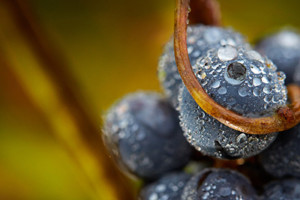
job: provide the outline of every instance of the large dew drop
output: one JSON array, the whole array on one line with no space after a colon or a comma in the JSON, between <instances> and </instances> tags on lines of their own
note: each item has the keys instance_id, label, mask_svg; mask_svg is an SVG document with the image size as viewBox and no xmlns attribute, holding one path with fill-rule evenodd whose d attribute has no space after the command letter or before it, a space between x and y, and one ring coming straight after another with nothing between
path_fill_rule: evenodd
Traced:
<instances>
[{"instance_id":1,"label":"large dew drop","mask_svg":"<svg viewBox=\"0 0 300 200\"><path fill-rule=\"evenodd\" d=\"M223 47L218 50L218 56L220 60L225 61L229 61L235 59L237 56L237 52L236 48L235 48L231 46L225 46L227 47Z\"/></svg>"}]
</instances>

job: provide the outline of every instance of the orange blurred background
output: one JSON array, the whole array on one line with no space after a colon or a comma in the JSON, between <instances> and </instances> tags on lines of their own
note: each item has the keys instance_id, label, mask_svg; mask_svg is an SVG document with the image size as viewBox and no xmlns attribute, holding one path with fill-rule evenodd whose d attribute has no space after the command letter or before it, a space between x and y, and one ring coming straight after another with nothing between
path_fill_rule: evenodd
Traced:
<instances>
[{"instance_id":1,"label":"orange blurred background","mask_svg":"<svg viewBox=\"0 0 300 200\"><path fill-rule=\"evenodd\" d=\"M138 187L135 181L129 182L118 173L104 151L100 139L101 116L114 101L127 93L139 90L160 90L156 75L157 61L163 46L173 32L173 17L175 0L153 0L149 1L127 0L108 1L100 0L1 0L0 5L0 163L0 199L20 199L24 200L47 199L69 199L74 200L97 199L113 200L122 198L122 194L126 195L135 194ZM300 19L298 15L300 2L295 0L243 0L219 0L221 7L223 24L243 33L253 42L264 34L285 26L300 28Z\"/></svg>"}]
</instances>

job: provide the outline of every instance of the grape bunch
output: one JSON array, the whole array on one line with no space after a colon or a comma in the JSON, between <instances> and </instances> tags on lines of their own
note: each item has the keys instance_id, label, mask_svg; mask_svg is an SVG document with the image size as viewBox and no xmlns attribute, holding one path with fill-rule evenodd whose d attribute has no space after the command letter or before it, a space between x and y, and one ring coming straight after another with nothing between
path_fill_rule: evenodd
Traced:
<instances>
[{"instance_id":1,"label":"grape bunch","mask_svg":"<svg viewBox=\"0 0 300 200\"><path fill-rule=\"evenodd\" d=\"M165 47L158 64L158 78L165 94L154 92L138 92L129 94L117 102L109 109L104 117L103 138L107 148L123 172L133 177L143 180L143 184L137 199L144 200L254 200L291 200L300 199L300 141L300 125L286 131L261 135L248 134L231 129L203 111L194 100L183 83L177 69L174 54L173 38L172 37ZM284 30L260 40L254 48L248 43L242 35L230 29L203 25L194 25L187 28L187 46L192 68L199 82L209 96L220 105L243 116L250 117L262 117L271 116L280 108L285 106L288 102L285 80L289 83L300 83L300 35L291 30Z\"/></svg>"}]
</instances>

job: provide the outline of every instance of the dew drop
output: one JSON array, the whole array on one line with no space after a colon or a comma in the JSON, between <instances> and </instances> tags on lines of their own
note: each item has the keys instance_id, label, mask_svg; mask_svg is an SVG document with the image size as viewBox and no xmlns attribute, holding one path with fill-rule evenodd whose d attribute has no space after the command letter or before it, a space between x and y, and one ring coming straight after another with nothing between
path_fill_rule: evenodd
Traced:
<instances>
[{"instance_id":1,"label":"dew drop","mask_svg":"<svg viewBox=\"0 0 300 200\"><path fill-rule=\"evenodd\" d=\"M197 44L199 47L203 47L205 43L204 42L203 40L199 40L198 39Z\"/></svg>"},{"instance_id":2,"label":"dew drop","mask_svg":"<svg viewBox=\"0 0 300 200\"><path fill-rule=\"evenodd\" d=\"M158 195L155 193L151 194L151 196L149 198L149 200L158 200Z\"/></svg>"},{"instance_id":3,"label":"dew drop","mask_svg":"<svg viewBox=\"0 0 300 200\"><path fill-rule=\"evenodd\" d=\"M220 87L220 82L221 81L217 80L211 85L212 88L216 88Z\"/></svg>"},{"instance_id":4,"label":"dew drop","mask_svg":"<svg viewBox=\"0 0 300 200\"><path fill-rule=\"evenodd\" d=\"M162 192L166 190L166 185L161 184L157 186L156 185L156 189L158 192Z\"/></svg>"},{"instance_id":5,"label":"dew drop","mask_svg":"<svg viewBox=\"0 0 300 200\"><path fill-rule=\"evenodd\" d=\"M269 82L268 78L265 76L262 77L262 82L268 84Z\"/></svg>"},{"instance_id":6,"label":"dew drop","mask_svg":"<svg viewBox=\"0 0 300 200\"><path fill-rule=\"evenodd\" d=\"M231 46L227 46L225 47L221 47L218 51L218 56L220 60L225 61L229 61L235 59L237 56L237 52L236 48L235 48Z\"/></svg>"},{"instance_id":7,"label":"dew drop","mask_svg":"<svg viewBox=\"0 0 300 200\"><path fill-rule=\"evenodd\" d=\"M279 82L283 83L286 77L286 76L283 72L279 71L280 72L277 72Z\"/></svg>"},{"instance_id":8,"label":"dew drop","mask_svg":"<svg viewBox=\"0 0 300 200\"><path fill-rule=\"evenodd\" d=\"M194 51L193 56L195 57L199 57L200 55L200 51Z\"/></svg>"},{"instance_id":9,"label":"dew drop","mask_svg":"<svg viewBox=\"0 0 300 200\"><path fill-rule=\"evenodd\" d=\"M257 67L255 65L251 65L250 67L251 71L255 74L260 74L261 72L261 70Z\"/></svg>"},{"instance_id":10,"label":"dew drop","mask_svg":"<svg viewBox=\"0 0 300 200\"><path fill-rule=\"evenodd\" d=\"M218 89L218 93L221 94L226 94L227 93L227 89L224 87L222 87Z\"/></svg>"},{"instance_id":11,"label":"dew drop","mask_svg":"<svg viewBox=\"0 0 300 200\"><path fill-rule=\"evenodd\" d=\"M188 50L188 54L191 54L193 52L193 48L194 47L190 46L186 49Z\"/></svg>"},{"instance_id":12,"label":"dew drop","mask_svg":"<svg viewBox=\"0 0 300 200\"><path fill-rule=\"evenodd\" d=\"M220 187L219 193L220 191L220 195L223 197L226 197L230 195L231 193L231 189L228 187L222 187L221 189Z\"/></svg>"},{"instance_id":13,"label":"dew drop","mask_svg":"<svg viewBox=\"0 0 300 200\"><path fill-rule=\"evenodd\" d=\"M227 45L228 44L232 46L236 46L236 42L232 39L230 37L227 41Z\"/></svg>"},{"instance_id":14,"label":"dew drop","mask_svg":"<svg viewBox=\"0 0 300 200\"><path fill-rule=\"evenodd\" d=\"M272 98L272 96L265 96L264 101L267 103L271 102Z\"/></svg>"},{"instance_id":15,"label":"dew drop","mask_svg":"<svg viewBox=\"0 0 300 200\"><path fill-rule=\"evenodd\" d=\"M205 72L202 72L200 76L202 78L200 79L205 79L207 75L206 74Z\"/></svg>"},{"instance_id":16,"label":"dew drop","mask_svg":"<svg viewBox=\"0 0 300 200\"><path fill-rule=\"evenodd\" d=\"M209 192L207 192L203 194L202 199L205 200L209 197Z\"/></svg>"},{"instance_id":17,"label":"dew drop","mask_svg":"<svg viewBox=\"0 0 300 200\"><path fill-rule=\"evenodd\" d=\"M248 93L247 88L243 87L240 87L238 91L239 95L242 97L244 97L248 95Z\"/></svg>"},{"instance_id":18,"label":"dew drop","mask_svg":"<svg viewBox=\"0 0 300 200\"><path fill-rule=\"evenodd\" d=\"M205 117L205 113L204 112L200 112L199 115L200 118L204 118Z\"/></svg>"},{"instance_id":19,"label":"dew drop","mask_svg":"<svg viewBox=\"0 0 300 200\"><path fill-rule=\"evenodd\" d=\"M267 110L269 109L269 104L264 104L264 109Z\"/></svg>"},{"instance_id":20,"label":"dew drop","mask_svg":"<svg viewBox=\"0 0 300 200\"><path fill-rule=\"evenodd\" d=\"M253 77L253 84L254 86L258 86L261 85L262 81L261 83L261 79L255 77L254 79Z\"/></svg>"},{"instance_id":21,"label":"dew drop","mask_svg":"<svg viewBox=\"0 0 300 200\"><path fill-rule=\"evenodd\" d=\"M270 94L272 90L270 86L268 85L263 88L263 92L267 94Z\"/></svg>"},{"instance_id":22,"label":"dew drop","mask_svg":"<svg viewBox=\"0 0 300 200\"><path fill-rule=\"evenodd\" d=\"M238 137L237 135L236 141L239 143L241 143L247 140L247 136L243 133L241 133Z\"/></svg>"},{"instance_id":23,"label":"dew drop","mask_svg":"<svg viewBox=\"0 0 300 200\"><path fill-rule=\"evenodd\" d=\"M253 95L256 96L260 96L261 92L260 94L260 89L258 88L254 88L253 91Z\"/></svg>"},{"instance_id":24,"label":"dew drop","mask_svg":"<svg viewBox=\"0 0 300 200\"><path fill-rule=\"evenodd\" d=\"M253 50L249 50L251 51L247 51L246 53L249 58L252 59L259 61L263 63L264 61L260 54L257 52Z\"/></svg>"},{"instance_id":25,"label":"dew drop","mask_svg":"<svg viewBox=\"0 0 300 200\"><path fill-rule=\"evenodd\" d=\"M125 132L121 131L121 133L120 131L118 135L120 139L126 138L124 137L126 136Z\"/></svg>"},{"instance_id":26,"label":"dew drop","mask_svg":"<svg viewBox=\"0 0 300 200\"><path fill-rule=\"evenodd\" d=\"M272 98L272 102L276 104L280 101L279 100L277 97L273 96Z\"/></svg>"}]
</instances>

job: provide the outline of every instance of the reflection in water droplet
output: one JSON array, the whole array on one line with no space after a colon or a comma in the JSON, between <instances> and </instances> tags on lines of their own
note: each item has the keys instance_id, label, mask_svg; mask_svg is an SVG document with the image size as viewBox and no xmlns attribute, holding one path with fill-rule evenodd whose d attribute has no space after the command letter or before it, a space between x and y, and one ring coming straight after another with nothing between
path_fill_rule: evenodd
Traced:
<instances>
[{"instance_id":1,"label":"reflection in water droplet","mask_svg":"<svg viewBox=\"0 0 300 200\"><path fill-rule=\"evenodd\" d=\"M224 77L227 82L233 85L238 85L242 83L246 79L246 75L247 71L245 66L238 62L233 62L235 63L231 63L227 68L225 74L224 72Z\"/></svg>"}]
</instances>

